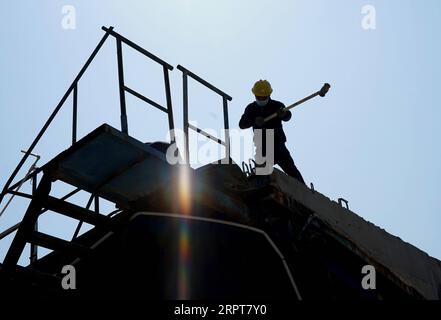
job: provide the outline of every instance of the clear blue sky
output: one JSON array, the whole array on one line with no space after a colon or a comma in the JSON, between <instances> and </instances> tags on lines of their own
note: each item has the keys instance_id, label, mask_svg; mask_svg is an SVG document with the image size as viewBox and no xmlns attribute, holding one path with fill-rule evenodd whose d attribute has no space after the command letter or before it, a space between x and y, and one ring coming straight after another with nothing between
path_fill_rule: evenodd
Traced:
<instances>
[{"instance_id":1,"label":"clear blue sky","mask_svg":"<svg viewBox=\"0 0 441 320\"><path fill-rule=\"evenodd\" d=\"M332 199L346 198L355 213L436 257L441 259L441 207L439 182L441 178L440 122L441 47L438 34L441 29L441 3L436 0L417 1L403 0L372 1L322 0L282 1L232 0L72 1L20 1L1 3L0 14L2 48L0 52L0 151L0 185L4 184L20 158L20 149L27 148L103 34L101 25L113 25L117 31L173 65L182 64L231 95L230 126L236 127L245 106L253 99L250 89L255 80L266 77L274 87L273 98L289 104L319 89L325 81L333 85L328 97L312 101L293 112L293 119L285 125L289 148L307 183L312 181L317 189ZM105 121L119 129L115 42L110 38L79 86L79 116L81 137ZM161 103L165 102L160 68L130 50L124 50L127 84ZM128 96L129 131L140 140L164 140L167 122L163 114ZM222 126L221 99L191 82L190 91L190 119L197 120L199 127L219 130ZM41 165L69 146L71 110L69 101L36 151L43 156ZM72 222L61 224L64 220L43 216L42 229L67 239L75 227ZM181 73L175 69L171 75L176 126L182 128ZM0 231L20 220L28 203L24 202L16 204L0 218ZM377 16L376 30L365 31L361 26L363 5L375 5ZM76 30L62 29L63 5L73 5L76 10ZM10 238L0 243L0 259L4 256ZM241 156L232 155L239 163ZM28 252L21 260L26 263ZM84 202L84 196L76 200Z\"/></svg>"}]
</instances>

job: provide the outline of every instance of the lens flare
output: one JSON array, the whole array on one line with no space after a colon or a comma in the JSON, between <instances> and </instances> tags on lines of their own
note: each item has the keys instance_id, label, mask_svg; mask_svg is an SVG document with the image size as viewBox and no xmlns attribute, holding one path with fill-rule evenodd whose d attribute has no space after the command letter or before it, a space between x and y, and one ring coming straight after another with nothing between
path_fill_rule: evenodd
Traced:
<instances>
[{"instance_id":1,"label":"lens flare","mask_svg":"<svg viewBox=\"0 0 441 320\"><path fill-rule=\"evenodd\" d=\"M187 221L182 221L180 226L179 245L179 262L178 285L178 295L180 300L184 300L189 298L189 273L190 261L189 235Z\"/></svg>"},{"instance_id":2,"label":"lens flare","mask_svg":"<svg viewBox=\"0 0 441 320\"><path fill-rule=\"evenodd\" d=\"M187 300L190 296L189 288L190 266L190 236L189 231L188 222L185 218L181 220L179 228L179 255L178 278L178 296L180 300ZM185 166L181 166L179 174L179 201L180 213L185 216L190 215L191 209L191 176L190 178L191 169Z\"/></svg>"},{"instance_id":3,"label":"lens flare","mask_svg":"<svg viewBox=\"0 0 441 320\"><path fill-rule=\"evenodd\" d=\"M182 166L179 171L179 205L180 213L184 215L188 215L190 214L191 206L191 187L190 170L192 169L185 167L187 166Z\"/></svg>"}]
</instances>

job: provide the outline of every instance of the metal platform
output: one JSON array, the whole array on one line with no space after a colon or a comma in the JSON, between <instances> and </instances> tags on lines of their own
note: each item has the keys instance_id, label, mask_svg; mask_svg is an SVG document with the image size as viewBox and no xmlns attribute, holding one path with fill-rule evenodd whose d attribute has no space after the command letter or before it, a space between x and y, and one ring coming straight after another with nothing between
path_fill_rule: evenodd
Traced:
<instances>
[{"instance_id":1,"label":"metal platform","mask_svg":"<svg viewBox=\"0 0 441 320\"><path fill-rule=\"evenodd\" d=\"M165 154L148 145L133 138L106 124L103 124L71 147L56 157L43 167L43 171L54 179L63 181L115 203L121 207L129 207L130 202L147 196L156 189L162 183L169 183L174 172L178 169L179 165L173 166L167 163Z\"/></svg>"}]
</instances>

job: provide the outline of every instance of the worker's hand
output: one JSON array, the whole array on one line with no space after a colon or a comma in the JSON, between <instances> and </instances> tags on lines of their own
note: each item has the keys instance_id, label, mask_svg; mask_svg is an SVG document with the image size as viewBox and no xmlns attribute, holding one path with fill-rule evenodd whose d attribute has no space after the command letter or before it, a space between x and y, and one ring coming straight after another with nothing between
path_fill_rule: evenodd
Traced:
<instances>
[{"instance_id":1,"label":"worker's hand","mask_svg":"<svg viewBox=\"0 0 441 320\"><path fill-rule=\"evenodd\" d=\"M277 111L277 115L279 119L284 119L287 115L287 111L284 109L280 109Z\"/></svg>"},{"instance_id":2,"label":"worker's hand","mask_svg":"<svg viewBox=\"0 0 441 320\"><path fill-rule=\"evenodd\" d=\"M265 123L264 118L262 117L256 117L255 120L255 125L258 127L263 127Z\"/></svg>"}]
</instances>

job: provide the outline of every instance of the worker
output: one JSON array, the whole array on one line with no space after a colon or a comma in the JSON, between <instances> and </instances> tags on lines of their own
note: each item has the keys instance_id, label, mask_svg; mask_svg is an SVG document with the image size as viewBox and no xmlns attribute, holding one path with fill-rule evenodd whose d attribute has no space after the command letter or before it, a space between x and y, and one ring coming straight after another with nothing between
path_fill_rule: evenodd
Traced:
<instances>
[{"instance_id":1,"label":"worker","mask_svg":"<svg viewBox=\"0 0 441 320\"><path fill-rule=\"evenodd\" d=\"M266 129L273 129L274 144L274 164L278 164L285 173L293 177L305 185L303 177L295 165L290 153L286 147L286 137L282 125L282 121L288 122L292 116L291 112L284 110L285 106L283 103L271 99L272 88L270 84L267 80L259 80L253 85L252 92L255 97L255 101L251 103L246 107L245 111L240 120L239 125L240 129L246 129L252 127L256 138L256 129L262 129L261 143L254 141L256 148L256 161L258 165L262 165L258 160L257 155L261 154L264 157L266 157ZM263 119L277 112L277 117L266 122Z\"/></svg>"}]
</instances>

